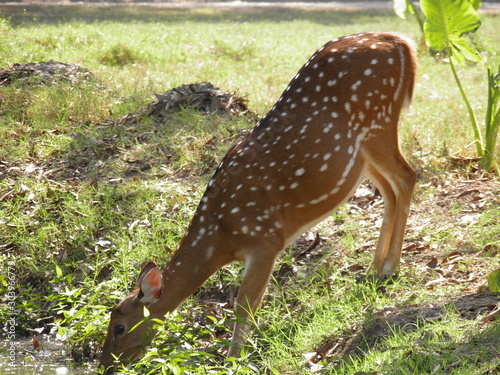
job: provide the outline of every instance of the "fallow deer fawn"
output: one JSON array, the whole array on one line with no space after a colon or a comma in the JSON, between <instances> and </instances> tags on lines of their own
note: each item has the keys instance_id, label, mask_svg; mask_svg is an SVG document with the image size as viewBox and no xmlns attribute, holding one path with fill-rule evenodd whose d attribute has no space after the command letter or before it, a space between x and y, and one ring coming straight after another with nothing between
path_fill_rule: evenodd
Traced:
<instances>
[{"instance_id":1,"label":"fallow deer fawn","mask_svg":"<svg viewBox=\"0 0 500 375\"><path fill-rule=\"evenodd\" d=\"M146 322L129 332L143 317L143 306L147 306L151 318L163 318L164 314L175 309L217 270L233 261L245 261L245 270L236 303L236 313L241 319L235 324L229 356L238 356L247 331L250 315L256 311L266 288L278 254L301 234L324 219L348 199L364 177L370 178L382 193L385 207L380 236L370 269L380 274L390 274L398 267L407 218L416 175L401 153L398 144L398 120L402 107L409 105L414 87L416 62L412 48L401 36L384 33L361 33L332 40L318 50L295 76L273 108L242 141L228 152L211 178L186 234L170 261L161 271L151 262L140 273L136 289L113 309L100 363L112 373L115 355L122 362L127 362L138 356L151 337L151 328Z\"/></svg>"}]
</instances>

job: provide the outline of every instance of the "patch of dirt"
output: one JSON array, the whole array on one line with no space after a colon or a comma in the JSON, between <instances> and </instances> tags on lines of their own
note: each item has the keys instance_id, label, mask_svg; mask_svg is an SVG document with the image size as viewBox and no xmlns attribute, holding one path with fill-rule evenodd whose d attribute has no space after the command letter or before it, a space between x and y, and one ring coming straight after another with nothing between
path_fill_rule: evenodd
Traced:
<instances>
[{"instance_id":1,"label":"patch of dirt","mask_svg":"<svg viewBox=\"0 0 500 375\"><path fill-rule=\"evenodd\" d=\"M246 99L238 96L234 93L226 92L208 82L200 82L202 83L186 84L167 91L162 94L155 94L156 100L148 105L148 107L136 113L131 113L121 118L117 123L121 125L126 124L134 124L148 117L152 117L156 122L164 122L169 120L171 115L183 108L192 108L204 114L217 114L229 118L242 115L250 115L256 117L256 115L248 109Z\"/></svg>"},{"instance_id":2,"label":"patch of dirt","mask_svg":"<svg viewBox=\"0 0 500 375\"><path fill-rule=\"evenodd\" d=\"M15 63L11 68L5 69L0 69L0 86L7 86L16 83L44 86L48 86L59 83L66 83L75 84L84 80L94 79L93 74L79 65L51 60L47 62L29 63Z\"/></svg>"}]
</instances>

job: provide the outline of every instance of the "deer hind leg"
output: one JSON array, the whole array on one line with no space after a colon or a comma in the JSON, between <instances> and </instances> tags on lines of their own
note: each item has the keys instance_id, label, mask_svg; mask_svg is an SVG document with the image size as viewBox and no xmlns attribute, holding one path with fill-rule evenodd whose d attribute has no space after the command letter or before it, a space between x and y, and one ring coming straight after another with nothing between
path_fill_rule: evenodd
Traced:
<instances>
[{"instance_id":1,"label":"deer hind leg","mask_svg":"<svg viewBox=\"0 0 500 375\"><path fill-rule=\"evenodd\" d=\"M373 261L369 267L368 272L373 271L377 273L381 273L383 263L387 255L388 250L394 228L394 223L396 208L396 197L388 180L383 177L372 165L369 165L366 171L367 176L375 185L381 193L384 201L384 214L376 249Z\"/></svg>"},{"instance_id":2,"label":"deer hind leg","mask_svg":"<svg viewBox=\"0 0 500 375\"><path fill-rule=\"evenodd\" d=\"M246 339L247 333L250 327L250 322L251 318L257 309L262 299L264 293L269 282L275 261L275 257L270 258L261 256L254 254L250 254L246 259L245 269L243 277L236 301L235 309L237 321L234 326L233 333L232 343L227 355L229 357L239 357L241 347Z\"/></svg>"},{"instance_id":3,"label":"deer hind leg","mask_svg":"<svg viewBox=\"0 0 500 375\"><path fill-rule=\"evenodd\" d=\"M367 173L368 177L372 180L381 192L384 202L384 216L376 249L374 259L369 269L384 275L390 275L396 270L400 262L401 256L401 252L413 189L416 181L416 174L405 159L401 154L397 147L391 154L372 153L368 152L367 162L368 161Z\"/></svg>"}]
</instances>

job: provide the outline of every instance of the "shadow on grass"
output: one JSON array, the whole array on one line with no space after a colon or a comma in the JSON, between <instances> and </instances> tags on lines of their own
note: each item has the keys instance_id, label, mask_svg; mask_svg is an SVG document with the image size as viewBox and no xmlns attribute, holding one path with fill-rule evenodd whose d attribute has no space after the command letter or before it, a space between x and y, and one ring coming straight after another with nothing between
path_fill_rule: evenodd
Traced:
<instances>
[{"instance_id":1,"label":"shadow on grass","mask_svg":"<svg viewBox=\"0 0 500 375\"><path fill-rule=\"evenodd\" d=\"M241 139L246 133L240 126L251 128L254 124L252 116L243 115L229 119L220 114L203 114L191 108L183 108L161 121L154 121L151 117L132 123L113 120L88 125L68 135L72 139L67 148L55 152L47 161L47 169L54 172L49 177L59 181L77 179L92 184L102 181L109 181L125 179L163 179L170 178L175 181L181 180L185 183L198 184L212 175L224 152Z\"/></svg>"},{"instance_id":2,"label":"shadow on grass","mask_svg":"<svg viewBox=\"0 0 500 375\"><path fill-rule=\"evenodd\" d=\"M456 315L456 319L461 322L480 320L500 303L500 295L486 292L461 296L440 304L400 310L389 308L368 316L363 325L353 336L344 338L332 354L336 357L348 362L368 356L373 352L402 351L402 355L396 360L386 366L384 373L398 374L415 373L411 371L418 369L419 373L455 373L471 365L475 369L480 368L489 373L497 373L500 368L500 360L498 356L498 347L500 347L500 322L483 323L481 330L476 326L470 329L467 334L461 337L453 337L449 332L449 314ZM339 337L330 339L338 342Z\"/></svg>"}]
</instances>

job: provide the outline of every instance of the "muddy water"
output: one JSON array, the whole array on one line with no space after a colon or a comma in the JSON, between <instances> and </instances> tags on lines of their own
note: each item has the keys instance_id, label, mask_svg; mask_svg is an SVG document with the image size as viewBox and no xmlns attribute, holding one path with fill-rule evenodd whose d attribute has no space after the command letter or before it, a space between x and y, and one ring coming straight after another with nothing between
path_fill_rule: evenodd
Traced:
<instances>
[{"instance_id":1,"label":"muddy water","mask_svg":"<svg viewBox=\"0 0 500 375\"><path fill-rule=\"evenodd\" d=\"M39 346L35 348L31 339L13 340L0 340L0 375L79 375L96 374L97 362L93 361L89 362L84 360L79 364L75 363L70 349L68 349L68 344L57 341L48 336L43 336L38 339Z\"/></svg>"}]
</instances>

